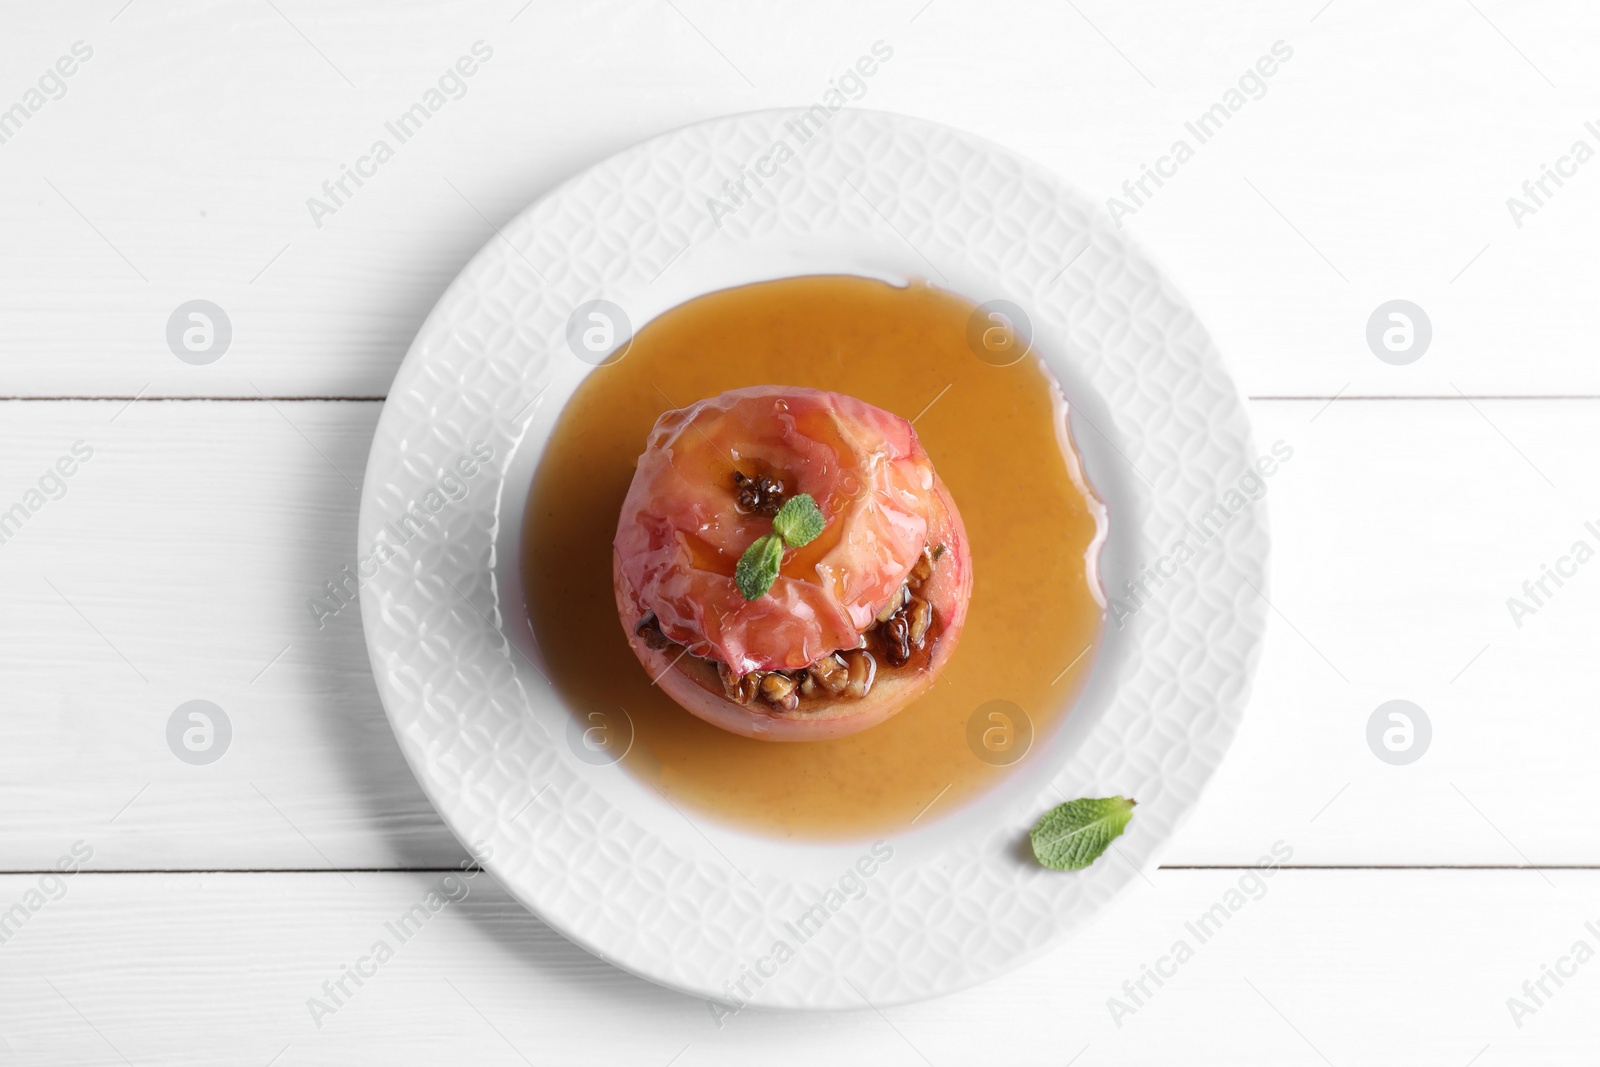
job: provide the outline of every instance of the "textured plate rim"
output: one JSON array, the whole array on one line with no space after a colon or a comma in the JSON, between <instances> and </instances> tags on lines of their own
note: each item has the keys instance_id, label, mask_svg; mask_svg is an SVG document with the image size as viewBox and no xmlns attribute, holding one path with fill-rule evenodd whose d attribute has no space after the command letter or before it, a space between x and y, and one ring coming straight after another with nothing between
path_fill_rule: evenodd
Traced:
<instances>
[{"instance_id":1,"label":"textured plate rim","mask_svg":"<svg viewBox=\"0 0 1600 1067\"><path fill-rule=\"evenodd\" d=\"M621 885L598 904L575 898L560 863L533 853L594 844L573 839L572 823L592 835L606 800L580 781L529 811L528 826L514 827L506 817L513 787L488 802L479 786L497 773L530 778L563 767L550 735L540 741L514 707L527 675L494 582L502 484L494 474L475 503L444 514L438 540L409 548L403 569L382 569L363 589L362 618L379 693L406 757L440 815L520 901L573 941L634 974L704 997L729 1000L723 978L755 942L736 925L751 907L769 924L775 909L787 915L825 884L794 879L751 895L693 855L642 865L635 852L603 874ZM1005 258L1019 244L1000 223L1061 221L1060 231L1086 237L1084 283L1067 286L1074 299L1035 305L1044 320L1061 307L1064 360L1078 360L1106 405L1119 456L1152 467L1150 528L1139 532L1154 547L1235 472L1224 461L1249 463L1254 455L1243 407L1201 327L1147 259L1091 205L1058 179L992 144L934 123L855 110L836 117L828 144L773 180L775 206L745 208L702 241L730 237L736 247L833 239L811 218L829 205L848 230L876 215L925 260L952 265L940 217L952 203L977 215L957 224L958 235L998 234L987 269L1001 291L1032 291ZM603 161L538 200L492 238L448 288L408 351L380 420L363 488L358 551L375 543L383 526L479 434L512 452L522 439L507 414L540 392L536 363L554 350L550 309L626 286L629 270L646 276L671 249L656 239L673 224L693 244L704 223L680 198L704 190L706 177L734 173L797 109L729 116L674 130ZM963 936L1011 935L994 953L943 950L924 962L861 958L875 948L891 952L935 931L902 922L906 910L971 903L971 892L912 869L879 884L832 947L749 999L764 1007L843 1008L898 1003L954 991L1014 967L1059 942L1117 896L1185 821L1237 728L1265 623L1266 525L1262 507L1251 507L1219 532L1206 565L1181 574L1170 597L1133 617L1138 656L1196 650L1180 595L1227 606L1233 621L1220 643L1227 654L1202 731L1159 746L1154 756L1184 755L1185 787L1142 808L1122 848L1133 862L1120 871L1104 865L1072 883L1041 884L1038 872L1020 872L996 834L958 862L1007 866L984 891L1029 901L1019 920L1035 929L968 919ZM656 920L692 943L688 967L646 947L608 913L663 871L678 881L676 892L652 886L673 900L703 893L710 906ZM619 206L642 212L635 241L624 241L591 273L577 268L541 287L534 262L562 226L569 238L612 234ZM1196 447L1222 440L1214 454L1178 455L1168 466L1143 422L1148 410L1205 420L1206 429L1184 428ZM1115 386L1168 371L1170 393L1133 412ZM411 663L419 658L445 662L450 673L473 675L458 694L421 678ZM1117 774L1064 765L1053 780L1105 781ZM496 306L493 296L539 289L539 300ZM495 344L512 351L495 374L482 374ZM447 408L441 397L465 397L470 418ZM964 261L984 250L981 242L955 242ZM830 167L856 179L844 193ZM1151 714L1132 726L1172 726ZM1083 335L1105 343L1091 358ZM485 701L473 713L460 710L467 698ZM1200 641L1217 657L1218 634Z\"/></svg>"}]
</instances>

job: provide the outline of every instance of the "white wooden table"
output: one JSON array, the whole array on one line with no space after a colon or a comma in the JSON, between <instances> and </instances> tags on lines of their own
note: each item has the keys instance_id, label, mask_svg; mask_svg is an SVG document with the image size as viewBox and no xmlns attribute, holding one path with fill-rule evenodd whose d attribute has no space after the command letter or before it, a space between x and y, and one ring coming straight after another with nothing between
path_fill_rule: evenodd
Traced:
<instances>
[{"instance_id":1,"label":"white wooden table","mask_svg":"<svg viewBox=\"0 0 1600 1067\"><path fill-rule=\"evenodd\" d=\"M0 511L22 502L29 514L0 545L0 1064L639 1063L1515 1064L1592 1062L1600 1037L1600 775L1599 562L1576 566L1520 621L1506 606L1582 540L1599 547L1600 372L1592 314L1600 280L1600 161L1561 163L1579 139L1600 151L1600 11L1581 0L1294 0L716 4L708 0L585 3L88 0L4 8L0 26L0 113ZM744 1012L719 1029L705 1004L631 978L568 944L481 877L329 1016L307 1006L463 856L404 766L375 695L355 614L316 630L304 602L350 556L365 453L385 391L412 334L446 283L498 225L559 180L645 136L714 114L811 101L877 40L895 51L857 105L922 115L978 132L1041 161L1100 199L1122 193L1280 40L1293 56L1125 220L1200 312L1248 397L1260 440L1295 448L1268 495L1275 535L1273 624L1245 727L1196 818L1118 910L1062 950L999 981L926 1005L825 1016ZM315 220L306 205L479 40L493 57L333 214ZM1277 845L1293 858L1160 986L1138 981ZM1367 347L1367 317L1395 297L1425 308L1434 338L1420 361L1391 366ZM1424 707L1434 734L1422 759L1391 766L1368 749L1368 716L1396 697ZM192 366L168 350L167 318L193 298L222 306L234 332L222 359ZM195 698L223 708L233 729L225 759L191 766L168 748L168 718ZM1506 203L1547 165L1569 172L1517 218Z\"/></svg>"}]
</instances>

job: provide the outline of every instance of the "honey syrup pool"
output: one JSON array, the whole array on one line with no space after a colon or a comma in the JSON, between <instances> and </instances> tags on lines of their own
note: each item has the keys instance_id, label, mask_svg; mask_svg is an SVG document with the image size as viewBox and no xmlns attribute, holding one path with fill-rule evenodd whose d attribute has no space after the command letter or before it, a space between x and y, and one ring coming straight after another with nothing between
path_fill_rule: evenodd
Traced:
<instances>
[{"instance_id":1,"label":"honey syrup pool","mask_svg":"<svg viewBox=\"0 0 1600 1067\"><path fill-rule=\"evenodd\" d=\"M573 715L626 713L634 736L621 765L650 782L687 812L778 838L839 839L889 832L969 801L1011 771L1030 731L1033 749L1058 726L1086 678L1105 617L1092 563L1105 529L1105 510L1089 491L1062 425L1066 411L1057 384L1034 353L1004 367L979 359L968 342L974 304L921 282L902 287L866 278L828 275L783 279L710 293L668 310L641 329L622 358L592 370L560 414L535 474L524 523L523 570L531 621L551 680ZM692 716L654 686L625 641L612 591L612 543L620 510L649 430L661 413L731 389L772 383L844 392L909 419L960 510L971 545L975 586L958 648L936 686L876 728L831 741L776 743L735 736Z\"/></svg>"}]
</instances>

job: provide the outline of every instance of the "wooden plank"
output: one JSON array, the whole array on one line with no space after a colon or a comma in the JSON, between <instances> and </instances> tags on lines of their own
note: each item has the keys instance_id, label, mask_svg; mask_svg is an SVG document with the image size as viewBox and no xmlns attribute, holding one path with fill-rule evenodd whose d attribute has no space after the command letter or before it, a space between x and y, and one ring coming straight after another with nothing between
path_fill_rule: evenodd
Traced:
<instances>
[{"instance_id":1,"label":"wooden plank","mask_svg":"<svg viewBox=\"0 0 1600 1067\"><path fill-rule=\"evenodd\" d=\"M66 840L92 838L100 867L177 869L440 866L462 857L403 763L376 698L356 615L343 611L319 631L304 603L351 555L359 481L378 407L375 403L13 402L0 405L0 510L10 506L80 439L95 453L0 550L0 639L7 651L6 745L0 747L0 868L46 867ZM1276 837L1293 841L1300 862L1320 864L1599 864L1600 848L1588 825L1600 797L1587 755L1600 748L1600 718L1590 714L1600 569L1583 567L1518 629L1505 602L1566 553L1600 511L1587 463L1600 446L1600 401L1456 401L1252 403L1259 448L1281 439L1295 451L1265 490L1275 532L1273 623L1246 724L1204 804L1164 861L1177 864L1247 862ZM1423 706L1433 723L1432 749L1409 767L1384 764L1366 746L1366 721L1380 703L1402 697ZM166 722L182 702L212 700L229 715L235 735L225 759L206 767L181 763L167 747Z\"/></svg>"},{"instance_id":2,"label":"wooden plank","mask_svg":"<svg viewBox=\"0 0 1600 1067\"><path fill-rule=\"evenodd\" d=\"M438 5L412 0L323 10L298 1L249 10L201 2L96 13L46 6L10 13L0 53L14 95L81 40L95 53L0 149L0 395L381 396L424 314L467 259L525 204L592 163L655 133L720 114L814 100L877 39L896 53L855 105L923 115L977 132L1039 161L1103 203L1116 196L1136 206L1122 221L1162 261L1214 334L1244 392L1255 395L1600 394L1586 311L1600 274L1587 242L1600 217L1590 166L1545 189L1535 214L1514 219L1506 203L1583 141L1600 146L1587 112L1564 91L1582 82L1600 35L1600 12L1584 1L1419 5L1399 15L1379 0L1268 7L1162 0L1128 12L1108 4L938 5L893 13L838 0L758 12L625 4L528 6L513 0ZM468 86L331 217L313 218L306 204L478 39L496 51ZM1364 341L1369 315L1395 297L1421 304L1433 324L1432 350L1412 367L1380 363ZM182 364L164 342L169 314L196 297L220 304L235 328L231 350L210 367ZM1290 53L1204 143L1186 127L1229 95L1279 40ZM1147 166L1173 170L1170 181L1127 194ZM1163 161L1182 138L1195 152L1181 167ZM1003 69L1003 106L985 89Z\"/></svg>"},{"instance_id":3,"label":"wooden plank","mask_svg":"<svg viewBox=\"0 0 1600 1067\"><path fill-rule=\"evenodd\" d=\"M1600 871L1554 871L1552 886L1530 871L1277 871L1270 878L1230 871L1160 871L1132 887L1121 907L1063 948L985 985L926 1004L816 1015L744 1010L720 1021L705 1002L648 984L589 955L523 912L485 876L444 887L455 897L402 942L388 926L439 885L442 873L272 874L76 875L0 946L0 983L8 1008L0 1022L7 1062L70 1065L120 1062L213 1065L384 1063L804 1064L1113 1063L1482 1065L1586 1062L1599 1038L1600 963L1570 958L1576 941L1600 947ZM324 989L381 942L393 953L336 1005ZM0 902L8 907L39 886L39 875L0 876ZM1534 1004L1522 983L1541 980L1545 964L1568 973ZM1196 921L1219 905L1226 916L1197 933ZM1514 996L1535 1009L1515 1018L1506 1003ZM1145 976L1146 967L1166 972L1161 986ZM1181 964L1172 952L1181 940L1191 951Z\"/></svg>"},{"instance_id":4,"label":"wooden plank","mask_svg":"<svg viewBox=\"0 0 1600 1067\"><path fill-rule=\"evenodd\" d=\"M69 481L65 497L47 504L0 549L8 664L5 799L8 865L39 866L64 832L107 839L101 854L112 865L165 867L447 865L457 852L401 757L378 704L356 614L347 609L319 631L304 602L353 555L358 487L379 405L340 403L106 403L8 403L4 415L6 507L79 439L95 451ZM225 758L207 767L181 763L167 746L166 722L180 703L213 700L230 718L235 736Z\"/></svg>"}]
</instances>

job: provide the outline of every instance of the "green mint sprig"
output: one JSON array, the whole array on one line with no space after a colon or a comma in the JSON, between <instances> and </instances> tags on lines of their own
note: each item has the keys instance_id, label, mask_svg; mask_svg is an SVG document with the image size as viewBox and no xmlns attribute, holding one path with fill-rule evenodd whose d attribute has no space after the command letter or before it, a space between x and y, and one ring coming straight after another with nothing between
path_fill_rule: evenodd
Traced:
<instances>
[{"instance_id":1,"label":"green mint sprig","mask_svg":"<svg viewBox=\"0 0 1600 1067\"><path fill-rule=\"evenodd\" d=\"M747 549L736 566L735 577L736 584L742 596L749 601L758 599L769 591L779 573L784 546L783 539L774 533L757 538Z\"/></svg>"},{"instance_id":2,"label":"green mint sprig","mask_svg":"<svg viewBox=\"0 0 1600 1067\"><path fill-rule=\"evenodd\" d=\"M801 493L789 498L773 518L773 532L757 538L746 550L737 564L734 578L741 596L748 601L754 601L767 594L778 576L785 547L798 548L813 541L824 529L826 520L812 496Z\"/></svg>"},{"instance_id":3,"label":"green mint sprig","mask_svg":"<svg viewBox=\"0 0 1600 1067\"><path fill-rule=\"evenodd\" d=\"M1029 833L1034 854L1042 865L1053 870L1079 870L1090 866L1124 830L1131 818L1136 801L1119 796L1103 798L1080 798L1059 805L1043 815Z\"/></svg>"},{"instance_id":4,"label":"green mint sprig","mask_svg":"<svg viewBox=\"0 0 1600 1067\"><path fill-rule=\"evenodd\" d=\"M797 494L786 501L773 519L773 531L781 537L788 547L798 548L808 544L818 536L825 527L826 521L812 496L808 494Z\"/></svg>"}]
</instances>

